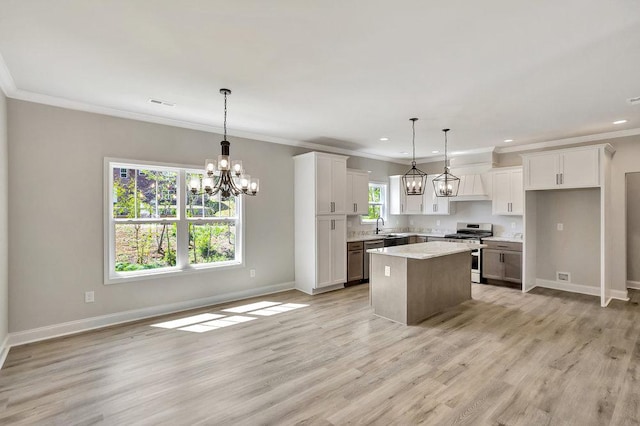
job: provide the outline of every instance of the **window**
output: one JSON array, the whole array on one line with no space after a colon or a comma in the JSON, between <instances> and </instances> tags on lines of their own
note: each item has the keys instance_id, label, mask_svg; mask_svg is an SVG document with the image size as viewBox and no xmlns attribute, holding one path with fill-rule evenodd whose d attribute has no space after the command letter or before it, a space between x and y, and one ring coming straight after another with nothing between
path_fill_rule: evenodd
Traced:
<instances>
[{"instance_id":1,"label":"window","mask_svg":"<svg viewBox=\"0 0 640 426\"><path fill-rule=\"evenodd\" d=\"M129 164L105 161L108 178L108 201L106 233L107 248L105 252L105 283L126 281L156 274L176 273L207 268L241 264L240 238L241 210L240 198L235 197L222 200L220 196L194 195L185 187L191 176L202 172L189 169L153 164Z\"/></svg>"},{"instance_id":2,"label":"window","mask_svg":"<svg viewBox=\"0 0 640 426\"><path fill-rule=\"evenodd\" d=\"M378 217L381 217L386 220L387 218L387 185L384 183L369 182L368 201L368 215L361 216L361 220L363 223L368 222L375 222Z\"/></svg>"}]
</instances>

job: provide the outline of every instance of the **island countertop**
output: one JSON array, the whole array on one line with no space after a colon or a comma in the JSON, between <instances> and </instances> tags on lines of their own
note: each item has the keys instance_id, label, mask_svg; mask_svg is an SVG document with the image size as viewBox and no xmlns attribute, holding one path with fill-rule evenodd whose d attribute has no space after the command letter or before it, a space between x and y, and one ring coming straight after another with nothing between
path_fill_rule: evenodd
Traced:
<instances>
[{"instance_id":1,"label":"island countertop","mask_svg":"<svg viewBox=\"0 0 640 426\"><path fill-rule=\"evenodd\" d=\"M487 247L486 245L473 243L458 243L437 241L435 242L429 242L387 247L367 250L369 254L380 254L421 260L450 255Z\"/></svg>"}]
</instances>

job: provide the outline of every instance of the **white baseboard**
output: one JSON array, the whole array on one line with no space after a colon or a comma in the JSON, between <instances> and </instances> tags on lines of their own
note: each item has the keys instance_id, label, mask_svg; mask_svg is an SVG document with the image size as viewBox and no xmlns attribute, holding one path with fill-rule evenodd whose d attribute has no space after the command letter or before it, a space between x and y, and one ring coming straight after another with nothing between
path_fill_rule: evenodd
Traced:
<instances>
[{"instance_id":1,"label":"white baseboard","mask_svg":"<svg viewBox=\"0 0 640 426\"><path fill-rule=\"evenodd\" d=\"M629 301L628 293L627 290L609 290L609 295L611 299L623 300L624 301Z\"/></svg>"},{"instance_id":2,"label":"white baseboard","mask_svg":"<svg viewBox=\"0 0 640 426\"><path fill-rule=\"evenodd\" d=\"M536 279L536 286L539 287L547 288L583 294L596 296L600 296L600 287L596 287L578 284L563 282L556 281L552 280Z\"/></svg>"},{"instance_id":3,"label":"white baseboard","mask_svg":"<svg viewBox=\"0 0 640 426\"><path fill-rule=\"evenodd\" d=\"M627 288L633 289L640 290L640 283L639 281L635 281L627 280L626 284Z\"/></svg>"},{"instance_id":4,"label":"white baseboard","mask_svg":"<svg viewBox=\"0 0 640 426\"><path fill-rule=\"evenodd\" d=\"M7 335L0 346L0 370L4 364L10 348L9 343L9 334L7 334Z\"/></svg>"},{"instance_id":5,"label":"white baseboard","mask_svg":"<svg viewBox=\"0 0 640 426\"><path fill-rule=\"evenodd\" d=\"M218 295L210 297L163 305L127 311L73 321L17 332L9 333L8 340L7 351L11 347L77 333L114 325L197 308L281 292L294 289L294 281L280 284Z\"/></svg>"}]
</instances>

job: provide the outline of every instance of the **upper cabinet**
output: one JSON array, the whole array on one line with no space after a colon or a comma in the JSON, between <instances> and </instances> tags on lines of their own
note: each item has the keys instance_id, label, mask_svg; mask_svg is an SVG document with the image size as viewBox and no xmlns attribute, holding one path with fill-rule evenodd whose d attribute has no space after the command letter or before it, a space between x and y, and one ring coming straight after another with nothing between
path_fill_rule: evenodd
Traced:
<instances>
[{"instance_id":1,"label":"upper cabinet","mask_svg":"<svg viewBox=\"0 0 640 426\"><path fill-rule=\"evenodd\" d=\"M368 215L368 189L369 177L367 171L347 169L346 178L346 215Z\"/></svg>"},{"instance_id":2,"label":"upper cabinet","mask_svg":"<svg viewBox=\"0 0 640 426\"><path fill-rule=\"evenodd\" d=\"M346 204L346 157L329 154L319 153L309 153L315 157L315 180L316 202L316 214L320 215L325 214L344 214L348 212Z\"/></svg>"},{"instance_id":3,"label":"upper cabinet","mask_svg":"<svg viewBox=\"0 0 640 426\"><path fill-rule=\"evenodd\" d=\"M493 190L492 199L492 213L495 215L523 215L523 171L522 167L498 169L492 173L493 182L492 186Z\"/></svg>"},{"instance_id":4,"label":"upper cabinet","mask_svg":"<svg viewBox=\"0 0 640 426\"><path fill-rule=\"evenodd\" d=\"M390 200L389 213L394 215L409 214L422 214L423 208L423 196L419 195L407 195L404 187L402 183L401 174L396 176L390 176L389 194Z\"/></svg>"},{"instance_id":5,"label":"upper cabinet","mask_svg":"<svg viewBox=\"0 0 640 426\"><path fill-rule=\"evenodd\" d=\"M437 197L435 191L433 184L433 179L438 175L430 175L427 180L424 196L423 205L423 214L428 215L449 215L454 213L453 208L454 204L449 201L452 200L448 197Z\"/></svg>"},{"instance_id":6,"label":"upper cabinet","mask_svg":"<svg viewBox=\"0 0 640 426\"><path fill-rule=\"evenodd\" d=\"M602 150L598 147L581 147L571 149L550 151L523 155L524 175L524 189L531 190L596 187L600 185L600 158Z\"/></svg>"}]
</instances>

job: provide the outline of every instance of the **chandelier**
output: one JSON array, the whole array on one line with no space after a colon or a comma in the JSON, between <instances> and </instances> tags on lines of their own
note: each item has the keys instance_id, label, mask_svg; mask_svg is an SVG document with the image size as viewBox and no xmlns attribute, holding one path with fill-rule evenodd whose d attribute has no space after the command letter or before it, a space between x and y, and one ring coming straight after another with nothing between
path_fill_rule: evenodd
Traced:
<instances>
[{"instance_id":1,"label":"chandelier","mask_svg":"<svg viewBox=\"0 0 640 426\"><path fill-rule=\"evenodd\" d=\"M227 140L227 96L231 94L231 90L222 88L219 92L224 95L224 138L221 142L222 152L218 157L217 161L213 159L207 159L205 163L205 172L203 178L196 177L190 178L189 187L192 194L205 194L212 196L220 193L223 199L242 194L253 196L257 195L259 188L259 179L253 178L246 173L240 160L231 161L229 157L229 150L230 144Z\"/></svg>"},{"instance_id":2,"label":"chandelier","mask_svg":"<svg viewBox=\"0 0 640 426\"><path fill-rule=\"evenodd\" d=\"M450 173L450 168L447 153L447 133L451 129L443 129L445 137L444 173L433 179L433 184L436 197L453 197L457 196L460 182L459 178Z\"/></svg>"},{"instance_id":3,"label":"chandelier","mask_svg":"<svg viewBox=\"0 0 640 426\"><path fill-rule=\"evenodd\" d=\"M422 195L424 191L424 187L427 179L427 174L416 168L415 153L415 123L419 118L411 118L412 124L413 137L412 141L413 147L412 168L402 176L403 185L407 195Z\"/></svg>"}]
</instances>

